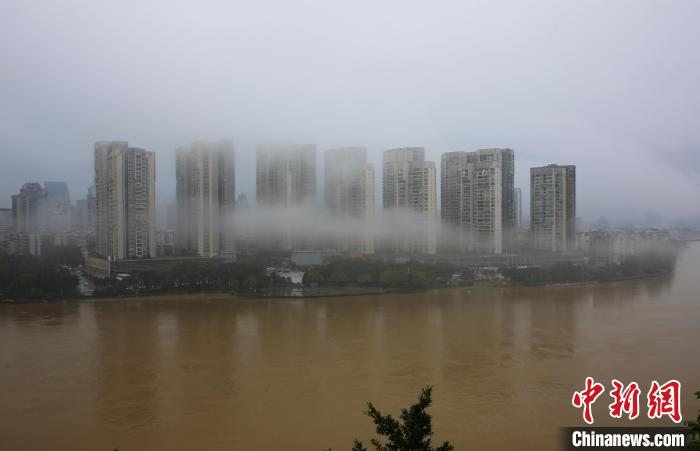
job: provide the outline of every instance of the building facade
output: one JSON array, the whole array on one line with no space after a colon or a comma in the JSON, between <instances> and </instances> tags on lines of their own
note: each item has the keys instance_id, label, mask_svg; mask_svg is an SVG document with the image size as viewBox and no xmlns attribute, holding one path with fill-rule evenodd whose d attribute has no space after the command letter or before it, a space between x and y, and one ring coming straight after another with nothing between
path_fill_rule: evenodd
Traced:
<instances>
[{"instance_id":1,"label":"building facade","mask_svg":"<svg viewBox=\"0 0 700 451\"><path fill-rule=\"evenodd\" d=\"M28 182L23 185L18 194L12 196L12 207L14 222L14 228L17 233L38 233L41 229L41 211L45 196L44 190L40 184L35 182Z\"/></svg>"},{"instance_id":2,"label":"building facade","mask_svg":"<svg viewBox=\"0 0 700 451\"><path fill-rule=\"evenodd\" d=\"M14 219L13 210L10 208L0 208L0 233L6 233L10 232L14 230Z\"/></svg>"},{"instance_id":3,"label":"building facade","mask_svg":"<svg viewBox=\"0 0 700 451\"><path fill-rule=\"evenodd\" d=\"M94 186L89 188L85 198L76 200L75 206L73 210L73 217L72 230L95 231L95 190Z\"/></svg>"},{"instance_id":4,"label":"building facade","mask_svg":"<svg viewBox=\"0 0 700 451\"><path fill-rule=\"evenodd\" d=\"M96 224L96 189L94 185L88 189L88 193L86 198L87 202L87 225L89 230L95 230Z\"/></svg>"},{"instance_id":5,"label":"building facade","mask_svg":"<svg viewBox=\"0 0 700 451\"><path fill-rule=\"evenodd\" d=\"M516 230L520 230L523 226L522 221L522 190L519 188L514 188L514 206L515 210L514 219L514 226Z\"/></svg>"},{"instance_id":6,"label":"building facade","mask_svg":"<svg viewBox=\"0 0 700 451\"><path fill-rule=\"evenodd\" d=\"M575 250L576 232L575 228L576 216L576 168L572 165L547 165L549 166L530 168L530 188L531 192L530 211L530 227L532 244L534 248L558 252Z\"/></svg>"},{"instance_id":7,"label":"building facade","mask_svg":"<svg viewBox=\"0 0 700 451\"><path fill-rule=\"evenodd\" d=\"M227 140L217 143L194 143L188 148L184 147L176 150L177 235L176 240L178 250L188 254L195 254L205 257L227 254L234 251L234 240L230 225L235 201L235 158L233 144Z\"/></svg>"},{"instance_id":8,"label":"building facade","mask_svg":"<svg viewBox=\"0 0 700 451\"><path fill-rule=\"evenodd\" d=\"M259 144L256 150L256 198L258 207L280 209L299 209L310 208L316 200L316 145L280 144ZM275 251L307 250L317 246L317 237L294 228L293 224L281 224L281 227L272 232L261 232L258 241L262 247Z\"/></svg>"},{"instance_id":9,"label":"building facade","mask_svg":"<svg viewBox=\"0 0 700 451\"><path fill-rule=\"evenodd\" d=\"M392 237L387 237L389 242L393 242L390 246L401 252L434 254L436 250L437 233L436 176L435 162L425 161L425 149L420 147L407 147L387 150L383 155L383 207L386 213L402 210L418 215L409 220L415 227L408 235Z\"/></svg>"},{"instance_id":10,"label":"building facade","mask_svg":"<svg viewBox=\"0 0 700 451\"><path fill-rule=\"evenodd\" d=\"M375 209L374 170L372 165L367 163L367 150L363 147L346 147L327 150L324 156L324 193L325 207L329 213L341 218L351 218L356 226L347 235L342 243L332 243L344 250L366 254L374 253L374 238L370 228Z\"/></svg>"},{"instance_id":11,"label":"building facade","mask_svg":"<svg viewBox=\"0 0 700 451\"><path fill-rule=\"evenodd\" d=\"M425 161L425 149L420 147L408 147L404 148L391 149L384 152L383 157L383 209L404 208L408 206L408 198L410 189L409 176L411 170L414 164Z\"/></svg>"},{"instance_id":12,"label":"building facade","mask_svg":"<svg viewBox=\"0 0 700 451\"><path fill-rule=\"evenodd\" d=\"M0 250L7 253L10 253L11 242L14 234L14 221L13 210L10 208L0 208Z\"/></svg>"},{"instance_id":13,"label":"building facade","mask_svg":"<svg viewBox=\"0 0 700 451\"><path fill-rule=\"evenodd\" d=\"M69 205L71 204L68 186L66 182L56 181L44 181L45 196L47 201L54 203Z\"/></svg>"},{"instance_id":14,"label":"building facade","mask_svg":"<svg viewBox=\"0 0 700 451\"><path fill-rule=\"evenodd\" d=\"M74 210L71 203L68 186L66 182L58 181L45 181L44 186L45 196L41 206L41 221L42 230L51 233L67 233L74 227Z\"/></svg>"},{"instance_id":15,"label":"building facade","mask_svg":"<svg viewBox=\"0 0 700 451\"><path fill-rule=\"evenodd\" d=\"M96 250L99 255L113 259L140 258L152 258L156 256L155 173L155 152L129 147L127 142L115 141L111 142L103 141L95 143L95 170Z\"/></svg>"},{"instance_id":16,"label":"building facade","mask_svg":"<svg viewBox=\"0 0 700 451\"><path fill-rule=\"evenodd\" d=\"M510 149L481 149L474 152L450 152L442 155L441 166L441 216L444 224L456 235L454 239L462 250L466 250L494 254L499 254L507 250L514 239L516 213L514 183L514 152Z\"/></svg>"},{"instance_id":17,"label":"building facade","mask_svg":"<svg viewBox=\"0 0 700 451\"><path fill-rule=\"evenodd\" d=\"M257 203L262 206L279 207L288 207L313 202L316 192L316 145L276 144L262 144L257 146L256 155L256 195Z\"/></svg>"}]
</instances>

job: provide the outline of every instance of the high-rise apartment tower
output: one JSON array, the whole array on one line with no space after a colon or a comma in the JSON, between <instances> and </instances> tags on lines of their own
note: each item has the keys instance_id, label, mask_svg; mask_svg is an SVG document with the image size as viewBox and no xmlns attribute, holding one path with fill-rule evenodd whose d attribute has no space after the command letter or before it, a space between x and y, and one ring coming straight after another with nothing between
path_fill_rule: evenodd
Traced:
<instances>
[{"instance_id":1,"label":"high-rise apartment tower","mask_svg":"<svg viewBox=\"0 0 700 451\"><path fill-rule=\"evenodd\" d=\"M347 250L368 254L374 253L374 241L370 224L373 217L375 208L374 199L374 173L373 166L367 163L367 151L365 147L345 147L327 150L324 156L324 196L326 209L332 214L342 218L348 218L353 222L347 222L354 226L352 231L348 230L346 238L342 243L335 243Z\"/></svg>"},{"instance_id":2,"label":"high-rise apartment tower","mask_svg":"<svg viewBox=\"0 0 700 451\"><path fill-rule=\"evenodd\" d=\"M455 233L461 249L488 253L499 254L506 250L514 238L514 231L516 215L514 185L514 152L510 149L481 149L474 152L450 152L442 155L441 168L441 216L444 224Z\"/></svg>"},{"instance_id":3,"label":"high-rise apartment tower","mask_svg":"<svg viewBox=\"0 0 700 451\"><path fill-rule=\"evenodd\" d=\"M531 168L530 173L530 227L532 243L535 248L557 252L574 250L575 246L576 198L576 169L574 165L553 165Z\"/></svg>"},{"instance_id":4,"label":"high-rise apartment tower","mask_svg":"<svg viewBox=\"0 0 700 451\"><path fill-rule=\"evenodd\" d=\"M234 250L234 241L231 222L235 200L235 168L233 144L229 140L216 143L195 142L189 147L178 148L176 152L177 233L176 238L176 246L179 250L204 256L226 255Z\"/></svg>"},{"instance_id":5,"label":"high-rise apartment tower","mask_svg":"<svg viewBox=\"0 0 700 451\"><path fill-rule=\"evenodd\" d=\"M155 153L142 149L129 147L127 142L117 141L110 142L102 141L95 144L95 177L96 229L97 253L102 256L114 259L147 258L156 256L155 181Z\"/></svg>"},{"instance_id":6,"label":"high-rise apartment tower","mask_svg":"<svg viewBox=\"0 0 700 451\"><path fill-rule=\"evenodd\" d=\"M434 162L425 161L425 149L420 147L407 147L387 150L383 155L383 207L386 213L403 209L416 216L408 220L411 224L405 224L397 231L398 235L394 241L395 249L402 252L434 254L436 250L437 222L436 213L436 172ZM415 229L416 233L414 237L410 235L404 236L400 235L404 229L409 230Z\"/></svg>"}]
</instances>

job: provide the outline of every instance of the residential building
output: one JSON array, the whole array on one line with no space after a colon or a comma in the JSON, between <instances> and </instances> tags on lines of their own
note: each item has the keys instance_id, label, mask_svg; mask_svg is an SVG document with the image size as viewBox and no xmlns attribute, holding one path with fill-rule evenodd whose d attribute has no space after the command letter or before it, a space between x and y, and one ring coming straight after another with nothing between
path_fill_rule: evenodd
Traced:
<instances>
[{"instance_id":1,"label":"residential building","mask_svg":"<svg viewBox=\"0 0 700 451\"><path fill-rule=\"evenodd\" d=\"M6 233L11 232L14 228L14 219L13 210L10 208L0 208L0 233Z\"/></svg>"},{"instance_id":2,"label":"residential building","mask_svg":"<svg viewBox=\"0 0 700 451\"><path fill-rule=\"evenodd\" d=\"M314 205L316 194L316 145L278 144L261 144L257 146L256 159L256 196L258 207L282 209L298 208L308 208ZM310 232L296 229L293 223L284 223L280 233L261 233L259 242L263 247L276 251L307 250L314 245L318 238Z\"/></svg>"},{"instance_id":3,"label":"residential building","mask_svg":"<svg viewBox=\"0 0 700 451\"><path fill-rule=\"evenodd\" d=\"M4 252L9 253L14 230L14 223L13 210L10 208L0 208L0 249Z\"/></svg>"},{"instance_id":4,"label":"residential building","mask_svg":"<svg viewBox=\"0 0 700 451\"><path fill-rule=\"evenodd\" d=\"M35 233L41 231L41 222L40 215L41 205L44 199L44 190L40 184L35 182L28 182L23 185L18 194L12 196L12 208L16 233Z\"/></svg>"},{"instance_id":5,"label":"residential building","mask_svg":"<svg viewBox=\"0 0 700 451\"><path fill-rule=\"evenodd\" d=\"M587 257L590 263L604 265L612 263L618 264L632 256L643 254L651 249L660 250L673 246L672 242L677 239L670 230L658 229L627 229L605 230L594 230L576 233L576 239L577 249L583 252Z\"/></svg>"},{"instance_id":6,"label":"residential building","mask_svg":"<svg viewBox=\"0 0 700 451\"><path fill-rule=\"evenodd\" d=\"M72 227L73 230L87 230L88 216L88 203L87 199L77 199L75 207L73 210Z\"/></svg>"},{"instance_id":7,"label":"residential building","mask_svg":"<svg viewBox=\"0 0 700 451\"><path fill-rule=\"evenodd\" d=\"M492 254L499 254L507 250L514 240L516 214L514 184L514 152L510 149L481 149L474 152L450 152L442 155L441 168L441 215L443 222L455 234L459 249Z\"/></svg>"},{"instance_id":8,"label":"residential building","mask_svg":"<svg viewBox=\"0 0 700 451\"><path fill-rule=\"evenodd\" d=\"M72 205L71 204L68 186L66 182L58 181L45 181L44 183L45 197L48 202L68 205Z\"/></svg>"},{"instance_id":9,"label":"residential building","mask_svg":"<svg viewBox=\"0 0 700 451\"><path fill-rule=\"evenodd\" d=\"M514 190L514 206L515 210L514 217L514 226L516 230L520 230L523 226L522 221L522 190L516 187Z\"/></svg>"},{"instance_id":10,"label":"residential building","mask_svg":"<svg viewBox=\"0 0 700 451\"><path fill-rule=\"evenodd\" d=\"M51 201L46 198L41 202L39 211L40 225L40 231L50 233L67 233L72 229L74 212L73 207L69 204Z\"/></svg>"},{"instance_id":11,"label":"residential building","mask_svg":"<svg viewBox=\"0 0 700 451\"><path fill-rule=\"evenodd\" d=\"M340 243L334 243L344 250L366 254L374 253L374 238L371 228L371 222L374 216L375 205L374 200L374 173L373 166L367 163L367 151L365 147L343 147L325 151L324 164L325 168L324 177L324 187L325 207L330 214L343 218L349 218L348 224L352 226L352 230L348 230L344 240Z\"/></svg>"},{"instance_id":12,"label":"residential building","mask_svg":"<svg viewBox=\"0 0 700 451\"><path fill-rule=\"evenodd\" d=\"M402 208L408 207L408 194L410 190L409 177L413 164L425 161L425 149L421 147L408 147L404 148L391 149L384 152L383 157L383 209Z\"/></svg>"},{"instance_id":13,"label":"residential building","mask_svg":"<svg viewBox=\"0 0 700 451\"><path fill-rule=\"evenodd\" d=\"M89 230L95 230L96 226L96 189L94 185L88 189L88 193L86 198L87 202L88 215L87 220L87 226Z\"/></svg>"},{"instance_id":14,"label":"residential building","mask_svg":"<svg viewBox=\"0 0 700 451\"><path fill-rule=\"evenodd\" d=\"M156 256L155 178L155 153L142 149L129 147L128 142L116 141L103 141L95 143L95 188L96 210L96 250L99 255L112 259L152 258Z\"/></svg>"},{"instance_id":15,"label":"residential building","mask_svg":"<svg viewBox=\"0 0 700 451\"><path fill-rule=\"evenodd\" d=\"M276 144L262 144L257 146L256 159L256 195L257 203L262 206L279 207L287 207L300 205L313 202L316 194L316 145Z\"/></svg>"},{"instance_id":16,"label":"residential building","mask_svg":"<svg viewBox=\"0 0 700 451\"><path fill-rule=\"evenodd\" d=\"M179 251L189 254L195 254L205 257L221 255L234 251L234 239L230 224L235 202L235 169L233 144L228 140L217 143L194 142L189 148L184 147L177 149L176 158L177 228L176 245Z\"/></svg>"},{"instance_id":17,"label":"residential building","mask_svg":"<svg viewBox=\"0 0 700 451\"><path fill-rule=\"evenodd\" d=\"M383 207L386 213L390 213L402 210L414 215L409 224L404 224L394 237L387 237L391 247L401 252L432 254L436 252L437 225L436 186L436 177L435 162L425 161L425 149L421 147L407 147L387 150L383 155Z\"/></svg>"},{"instance_id":18,"label":"residential building","mask_svg":"<svg viewBox=\"0 0 700 451\"><path fill-rule=\"evenodd\" d=\"M87 196L83 199L77 199L73 214L73 222L72 226L73 230L90 231L94 231L95 227L95 187L93 186L88 189Z\"/></svg>"},{"instance_id":19,"label":"residential building","mask_svg":"<svg viewBox=\"0 0 700 451\"><path fill-rule=\"evenodd\" d=\"M553 164L542 167L530 168L530 188L531 192L530 211L530 229L533 248L558 252L575 250L576 230L575 224L576 212L576 170L574 165L558 165Z\"/></svg>"}]
</instances>

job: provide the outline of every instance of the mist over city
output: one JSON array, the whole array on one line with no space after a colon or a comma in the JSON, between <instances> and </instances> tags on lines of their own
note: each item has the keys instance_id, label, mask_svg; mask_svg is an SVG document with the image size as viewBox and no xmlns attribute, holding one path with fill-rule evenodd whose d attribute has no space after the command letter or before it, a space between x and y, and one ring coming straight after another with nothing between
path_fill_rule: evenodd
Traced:
<instances>
[{"instance_id":1,"label":"mist over city","mask_svg":"<svg viewBox=\"0 0 700 451\"><path fill-rule=\"evenodd\" d=\"M638 445L658 449L700 449L700 296L700 0L198 0L0 0L0 450L229 451L387 450L418 451L612 449Z\"/></svg>"},{"instance_id":2,"label":"mist over city","mask_svg":"<svg viewBox=\"0 0 700 451\"><path fill-rule=\"evenodd\" d=\"M515 185L522 188L526 212L529 201L529 167L553 163L578 166L578 216L591 223L605 216L614 225L658 225L696 222L700 212L693 196L698 191L700 135L695 124L700 109L698 43L700 37L692 19L699 13L697 2L599 1L564 6L555 2L442 2L437 6L424 2L353 2L342 7L311 2L264 1L247 4L210 1L195 5L184 2L119 2L103 8L90 2L7 1L0 19L0 48L4 69L0 74L0 154L4 158L0 194L9 208L9 199L26 181L68 180L72 199L82 198L94 181L92 147L99 140L122 140L157 153L157 199L161 223L167 205L175 203L175 148L197 140L233 139L236 149L236 190L255 202L255 146L261 142L316 143L320 156L328 148L352 145L367 146L369 161L379 169L383 150L406 146L425 146L428 160L439 162L442 152L493 147L512 148L516 151ZM382 207L378 189L376 207Z\"/></svg>"}]
</instances>

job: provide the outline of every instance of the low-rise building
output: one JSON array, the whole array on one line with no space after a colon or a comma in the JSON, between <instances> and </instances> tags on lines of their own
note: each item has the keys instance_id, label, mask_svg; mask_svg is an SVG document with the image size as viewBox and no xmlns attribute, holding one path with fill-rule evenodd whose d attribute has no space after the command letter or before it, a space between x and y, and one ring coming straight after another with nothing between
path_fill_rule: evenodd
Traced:
<instances>
[{"instance_id":1,"label":"low-rise building","mask_svg":"<svg viewBox=\"0 0 700 451\"><path fill-rule=\"evenodd\" d=\"M620 230L597 230L578 233L576 239L578 248L586 254L591 263L597 264L620 263L630 256L636 255L669 242L674 239L671 231L660 229L622 229Z\"/></svg>"},{"instance_id":2,"label":"low-rise building","mask_svg":"<svg viewBox=\"0 0 700 451\"><path fill-rule=\"evenodd\" d=\"M87 256L85 260L85 269L89 276L100 278L110 277L117 274L128 274L158 271L169 271L181 264L188 261L218 261L223 262L236 261L238 254L232 254L226 257L178 257L162 258L140 259L113 259L91 256Z\"/></svg>"}]
</instances>

